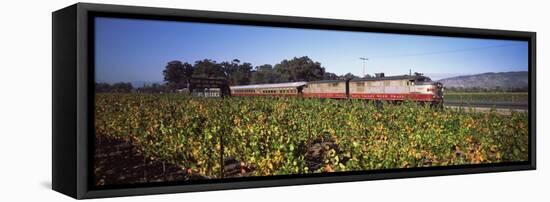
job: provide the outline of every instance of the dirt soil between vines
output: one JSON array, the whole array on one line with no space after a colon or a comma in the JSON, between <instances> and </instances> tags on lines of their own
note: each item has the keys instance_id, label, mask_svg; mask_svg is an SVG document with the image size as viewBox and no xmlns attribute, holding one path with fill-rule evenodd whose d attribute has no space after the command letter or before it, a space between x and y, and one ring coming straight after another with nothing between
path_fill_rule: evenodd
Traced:
<instances>
[{"instance_id":1,"label":"dirt soil between vines","mask_svg":"<svg viewBox=\"0 0 550 202\"><path fill-rule=\"evenodd\" d=\"M185 170L175 165L158 160L153 160L149 158L145 158L133 145L123 140L100 137L96 137L94 160L94 183L99 186L104 185L112 185L129 184L157 182L181 181L185 180L186 174Z\"/></svg>"}]
</instances>

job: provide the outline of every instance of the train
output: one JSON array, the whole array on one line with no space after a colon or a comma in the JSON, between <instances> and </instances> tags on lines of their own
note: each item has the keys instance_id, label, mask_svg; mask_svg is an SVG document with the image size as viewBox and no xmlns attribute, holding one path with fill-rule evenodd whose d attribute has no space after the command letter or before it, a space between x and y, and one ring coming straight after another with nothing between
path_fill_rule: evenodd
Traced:
<instances>
[{"instance_id":1,"label":"train","mask_svg":"<svg viewBox=\"0 0 550 202\"><path fill-rule=\"evenodd\" d=\"M432 81L430 78L419 73L412 75L386 76L382 73L377 73L375 77L354 79L338 80L324 80L305 82L293 82L265 84L230 86L231 96L295 96L309 98L349 99L356 99L376 101L385 101L396 102L408 100L435 105L442 104L444 96L443 93L443 85L439 82Z\"/></svg>"}]
</instances>

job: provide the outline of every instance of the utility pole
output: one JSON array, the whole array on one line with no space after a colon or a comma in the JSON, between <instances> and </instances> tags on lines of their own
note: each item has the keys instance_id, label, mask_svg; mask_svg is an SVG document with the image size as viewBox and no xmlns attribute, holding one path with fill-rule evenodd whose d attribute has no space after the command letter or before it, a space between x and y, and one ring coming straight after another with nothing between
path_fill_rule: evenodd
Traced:
<instances>
[{"instance_id":1,"label":"utility pole","mask_svg":"<svg viewBox=\"0 0 550 202\"><path fill-rule=\"evenodd\" d=\"M364 79L366 75L365 72L366 60L367 62L368 58L362 57L358 58L363 61L363 77Z\"/></svg>"}]
</instances>

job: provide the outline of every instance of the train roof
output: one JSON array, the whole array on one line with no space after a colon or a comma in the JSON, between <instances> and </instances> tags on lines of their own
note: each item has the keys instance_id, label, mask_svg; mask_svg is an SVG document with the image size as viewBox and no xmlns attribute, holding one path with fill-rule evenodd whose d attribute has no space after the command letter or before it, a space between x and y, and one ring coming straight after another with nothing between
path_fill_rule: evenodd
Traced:
<instances>
[{"instance_id":1,"label":"train roof","mask_svg":"<svg viewBox=\"0 0 550 202\"><path fill-rule=\"evenodd\" d=\"M307 82L289 82L285 83L281 83L265 84L244 85L238 86L230 86L230 89L253 89L272 88L277 88L298 87L303 86L307 84Z\"/></svg>"},{"instance_id":2,"label":"train roof","mask_svg":"<svg viewBox=\"0 0 550 202\"><path fill-rule=\"evenodd\" d=\"M392 76L378 77L364 78L358 79L354 79L350 80L351 82L356 81L373 81L392 80L414 80L424 78L430 78L422 75L400 75L398 76Z\"/></svg>"},{"instance_id":3,"label":"train roof","mask_svg":"<svg viewBox=\"0 0 550 202\"><path fill-rule=\"evenodd\" d=\"M307 83L313 83L311 84L318 83L333 83L342 82L346 82L346 80L319 80L315 81L311 81Z\"/></svg>"}]
</instances>

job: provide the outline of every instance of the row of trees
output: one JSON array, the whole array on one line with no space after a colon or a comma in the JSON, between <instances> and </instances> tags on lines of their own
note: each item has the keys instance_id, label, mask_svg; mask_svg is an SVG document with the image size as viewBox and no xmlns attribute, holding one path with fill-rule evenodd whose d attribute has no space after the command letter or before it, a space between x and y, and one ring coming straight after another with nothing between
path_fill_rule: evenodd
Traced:
<instances>
[{"instance_id":1,"label":"row of trees","mask_svg":"<svg viewBox=\"0 0 550 202\"><path fill-rule=\"evenodd\" d=\"M193 64L188 63L175 60L168 63L163 72L165 83L171 89L178 89L185 88L189 79L193 77L214 78L220 78L227 79L231 85L240 85L302 81L328 80L333 79L354 78L359 78L351 73L341 76L325 71L325 68L321 66L321 63L314 61L306 56L301 57L295 57L289 60L284 60L277 64L273 65L267 64L254 67L251 63L243 62L237 59L228 62L226 61L219 63L213 60L207 59L197 61Z\"/></svg>"},{"instance_id":2,"label":"row of trees","mask_svg":"<svg viewBox=\"0 0 550 202\"><path fill-rule=\"evenodd\" d=\"M156 83L148 84L147 83L143 86L138 88L134 88L134 87L131 83L123 82L116 83L112 84L102 82L100 83L95 83L95 92L98 93L128 93L132 92L149 93L153 93L168 92L172 90L167 85L163 84Z\"/></svg>"},{"instance_id":3,"label":"row of trees","mask_svg":"<svg viewBox=\"0 0 550 202\"><path fill-rule=\"evenodd\" d=\"M120 93L125 93L132 92L133 88L132 84L130 83L121 82L112 84L104 83L96 83L95 86L95 91L99 93L113 92Z\"/></svg>"},{"instance_id":4,"label":"row of trees","mask_svg":"<svg viewBox=\"0 0 550 202\"><path fill-rule=\"evenodd\" d=\"M241 61L237 59L230 61L219 62L209 59L205 59L197 61L193 64L176 60L168 62L163 71L164 80L163 84L156 83L150 84L134 89L131 83L116 83L112 84L104 83L96 83L96 92L130 92L135 91L139 92L152 93L166 92L186 88L190 78L209 78L226 79L230 85L241 85L288 82L303 81L328 80L360 78L350 73L339 76L330 72L326 72L325 68L318 62L314 61L306 56L286 59L275 65L267 64L258 66L254 66L250 63Z\"/></svg>"}]
</instances>

